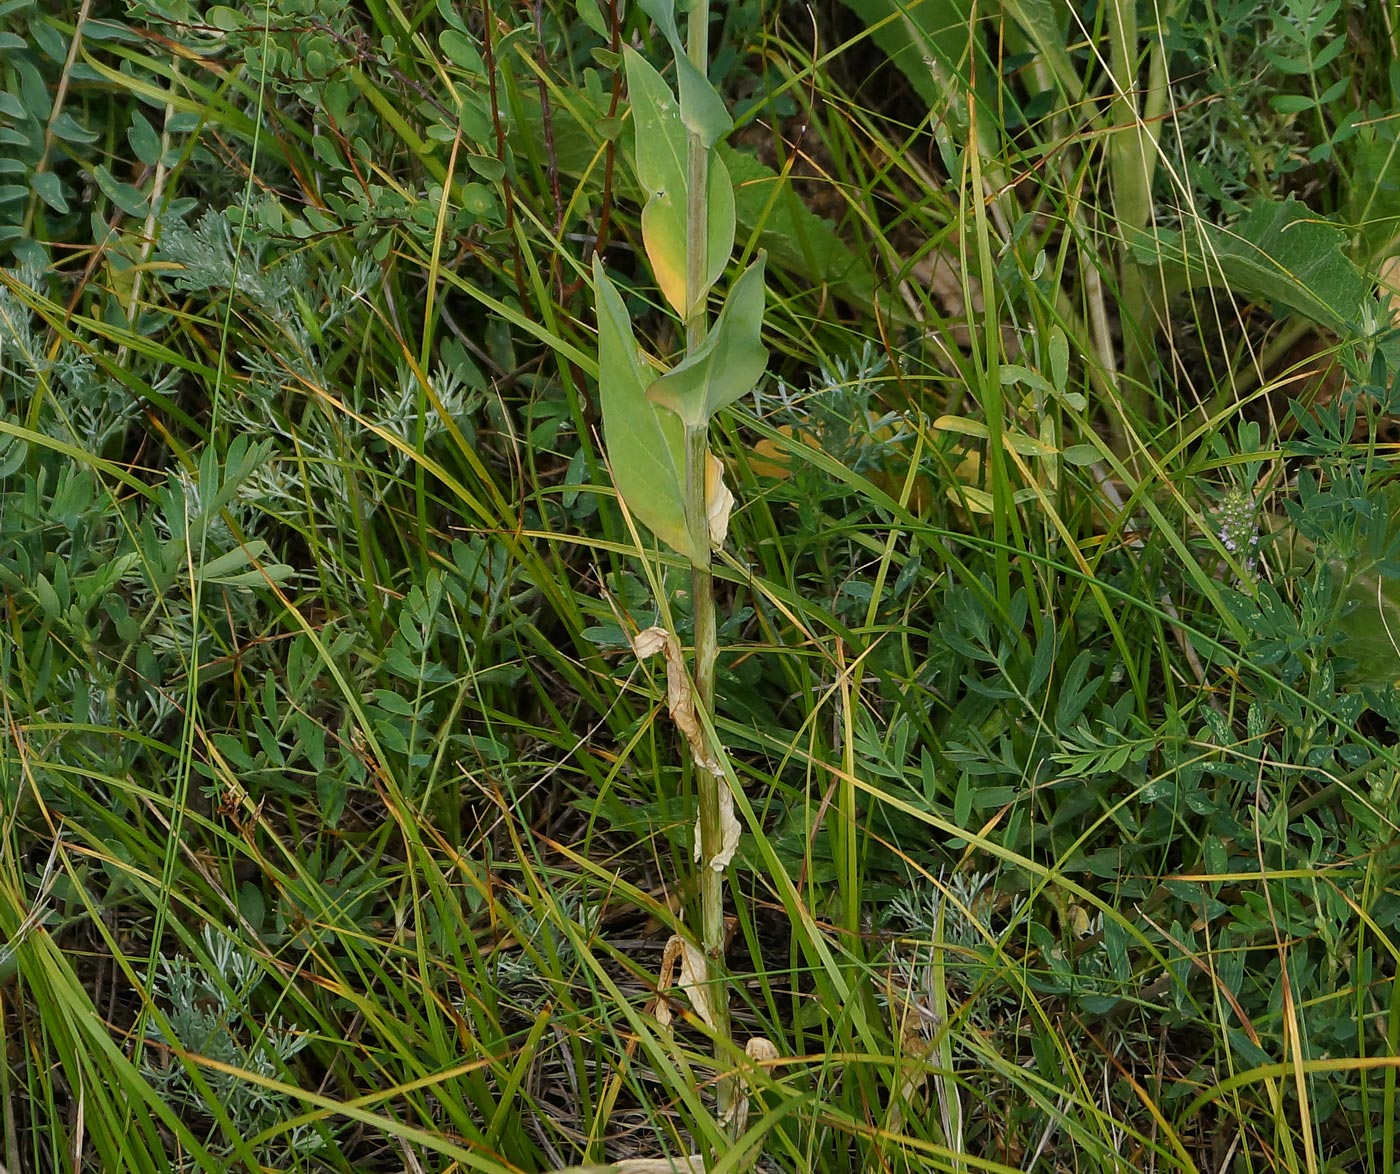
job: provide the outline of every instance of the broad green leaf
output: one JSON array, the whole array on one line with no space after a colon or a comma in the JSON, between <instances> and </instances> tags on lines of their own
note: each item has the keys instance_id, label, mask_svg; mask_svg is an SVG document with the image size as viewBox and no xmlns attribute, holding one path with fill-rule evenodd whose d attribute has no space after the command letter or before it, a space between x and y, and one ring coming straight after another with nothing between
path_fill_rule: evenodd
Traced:
<instances>
[{"instance_id":1,"label":"broad green leaf","mask_svg":"<svg viewBox=\"0 0 1400 1174\"><path fill-rule=\"evenodd\" d=\"M595 255L593 266L599 338L599 386L605 444L615 486L630 511L660 539L694 563L700 562L705 552L693 550L685 515L685 474L684 429L679 416L649 401L645 390L651 378L639 355L626 306Z\"/></svg>"},{"instance_id":2,"label":"broad green leaf","mask_svg":"<svg viewBox=\"0 0 1400 1174\"><path fill-rule=\"evenodd\" d=\"M146 118L139 110L133 107L131 124L127 132L127 138L138 160L146 166L153 166L159 161L161 153L160 137Z\"/></svg>"},{"instance_id":3,"label":"broad green leaf","mask_svg":"<svg viewBox=\"0 0 1400 1174\"><path fill-rule=\"evenodd\" d=\"M147 214L147 196L132 185L115 179L104 165L99 164L93 169L92 174L99 188L123 213L134 218L142 218Z\"/></svg>"},{"instance_id":4,"label":"broad green leaf","mask_svg":"<svg viewBox=\"0 0 1400 1174\"><path fill-rule=\"evenodd\" d=\"M66 214L69 208L60 179L54 172L36 172L31 178L31 185L34 191L51 209L60 214Z\"/></svg>"},{"instance_id":5,"label":"broad green leaf","mask_svg":"<svg viewBox=\"0 0 1400 1174\"><path fill-rule=\"evenodd\" d=\"M733 120L722 99L709 81L685 55L677 55L677 62L681 121L688 131L698 136L707 150L733 129Z\"/></svg>"},{"instance_id":6,"label":"broad green leaf","mask_svg":"<svg viewBox=\"0 0 1400 1174\"><path fill-rule=\"evenodd\" d=\"M682 56L684 51L679 34L675 16L675 7L674 0L638 0L638 6L651 18L670 45L677 57Z\"/></svg>"},{"instance_id":7,"label":"broad green leaf","mask_svg":"<svg viewBox=\"0 0 1400 1174\"><path fill-rule=\"evenodd\" d=\"M1337 333L1346 334L1360 327L1373 300L1368 279L1347 257L1347 234L1290 197L1287 201L1261 201L1230 228L1198 222L1190 223L1180 231L1132 231L1130 242L1135 259L1145 266L1163 266L1179 284L1221 285L1246 298L1280 304Z\"/></svg>"},{"instance_id":8,"label":"broad green leaf","mask_svg":"<svg viewBox=\"0 0 1400 1174\"><path fill-rule=\"evenodd\" d=\"M226 32L236 31L244 26L246 19L242 13L230 7L222 5L216 5L209 8L205 15L206 21L216 29Z\"/></svg>"},{"instance_id":9,"label":"broad green leaf","mask_svg":"<svg viewBox=\"0 0 1400 1174\"><path fill-rule=\"evenodd\" d=\"M1076 444L1066 448L1062 455L1064 460L1069 464L1080 467L1089 466L1097 463L1103 459L1103 453L1093 444Z\"/></svg>"},{"instance_id":10,"label":"broad green leaf","mask_svg":"<svg viewBox=\"0 0 1400 1174\"><path fill-rule=\"evenodd\" d=\"M733 121L721 97L688 56L682 43L676 22L674 0L640 0L640 6L652 19L672 49L676 65L681 119L687 130L698 136L707 150L732 129Z\"/></svg>"},{"instance_id":11,"label":"broad green leaf","mask_svg":"<svg viewBox=\"0 0 1400 1174\"><path fill-rule=\"evenodd\" d=\"M265 540L255 539L240 547L213 558L194 569L194 579L207 584L217 584L234 588L252 588L266 585L269 579L275 582L285 582L294 572L289 565L273 562L263 563L270 550Z\"/></svg>"},{"instance_id":12,"label":"broad green leaf","mask_svg":"<svg viewBox=\"0 0 1400 1174\"><path fill-rule=\"evenodd\" d=\"M791 182L747 153L720 142L713 157L724 160L735 202L737 224L769 253L773 267L828 287L832 293L863 309L872 310L876 303L875 284L869 259L848 249L832 222L816 214L792 189ZM576 94L573 106L557 105L550 114L550 137L561 174L600 188L602 147L608 134L606 98ZM518 95L518 107L508 131L513 149L541 154L545 151L545 119L533 90ZM643 202L633 178L635 150L633 133L618 136L619 153L631 166L615 172L614 193L621 199ZM883 310L904 322L907 312L897 300Z\"/></svg>"},{"instance_id":13,"label":"broad green leaf","mask_svg":"<svg viewBox=\"0 0 1400 1174\"><path fill-rule=\"evenodd\" d=\"M656 70L629 46L623 52L635 130L637 174L646 199L642 220L644 244L658 284L667 300L684 320L694 312L686 291L687 254L688 136L674 95ZM707 227L704 280L697 297L702 298L724 270L733 246L735 226L734 195L726 168L716 156L709 160L707 191Z\"/></svg>"},{"instance_id":14,"label":"broad green leaf","mask_svg":"<svg viewBox=\"0 0 1400 1174\"><path fill-rule=\"evenodd\" d=\"M1060 392L1065 392L1068 381L1069 360L1068 339L1063 329L1057 324L1051 327L1048 340L1047 355L1053 388Z\"/></svg>"},{"instance_id":15,"label":"broad green leaf","mask_svg":"<svg viewBox=\"0 0 1400 1174\"><path fill-rule=\"evenodd\" d=\"M607 41L610 37L610 33L597 0L575 0L576 11L583 23L601 38Z\"/></svg>"},{"instance_id":16,"label":"broad green leaf","mask_svg":"<svg viewBox=\"0 0 1400 1174\"><path fill-rule=\"evenodd\" d=\"M484 64L480 52L470 37L454 29L444 29L439 38L439 46L454 63L470 74L478 76L484 74Z\"/></svg>"},{"instance_id":17,"label":"broad green leaf","mask_svg":"<svg viewBox=\"0 0 1400 1174\"><path fill-rule=\"evenodd\" d=\"M765 298L764 273L765 255L761 255L734 284L719 315L700 347L673 369L653 382L647 392L650 399L675 413L689 427L702 427L714 413L751 391L767 366L768 352L760 340Z\"/></svg>"},{"instance_id":18,"label":"broad green leaf","mask_svg":"<svg viewBox=\"0 0 1400 1174\"><path fill-rule=\"evenodd\" d=\"M65 142L82 145L90 145L98 141L100 134L82 125L69 113L61 111L51 122L49 128L54 136Z\"/></svg>"},{"instance_id":19,"label":"broad green leaf","mask_svg":"<svg viewBox=\"0 0 1400 1174\"><path fill-rule=\"evenodd\" d=\"M1052 446L1026 433L1003 429L1002 441L1006 448L1025 456L1046 457L1056 455L1057 450ZM989 428L984 422L965 417L945 415L936 419L933 426L938 430L985 439L990 437Z\"/></svg>"}]
</instances>

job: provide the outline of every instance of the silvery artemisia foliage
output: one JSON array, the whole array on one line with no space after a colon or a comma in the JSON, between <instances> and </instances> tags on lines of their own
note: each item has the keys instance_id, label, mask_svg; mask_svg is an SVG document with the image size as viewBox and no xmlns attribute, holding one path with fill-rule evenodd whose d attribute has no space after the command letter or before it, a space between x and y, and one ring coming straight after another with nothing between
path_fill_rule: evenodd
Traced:
<instances>
[{"instance_id":1,"label":"silvery artemisia foliage","mask_svg":"<svg viewBox=\"0 0 1400 1174\"><path fill-rule=\"evenodd\" d=\"M101 373L89 352L65 340L50 354L50 342L19 294L5 284L0 284L0 388L9 392L0 397L5 409L25 415L38 396L41 409L35 422L39 431L49 436L81 446L87 451L101 454L120 437L139 412L140 402L122 385ZM7 274L17 285L43 295L47 284L44 274L32 265L22 265ZM0 461L15 444L11 440L0 453Z\"/></svg>"},{"instance_id":2,"label":"silvery artemisia foliage","mask_svg":"<svg viewBox=\"0 0 1400 1174\"><path fill-rule=\"evenodd\" d=\"M243 1074L274 1081L286 1079L287 1063L307 1044L307 1036L277 1019L259 1023L252 1002L263 975L255 958L227 931L206 925L201 936L206 962L181 956L160 958L150 986L164 1019L150 1018L145 1027L146 1049L142 1072L172 1105L200 1114L209 1101L192 1079L190 1071L165 1049L172 1046L241 1070L236 1074L205 1066L200 1073L243 1137L252 1136L295 1114L299 1106L280 1093L268 1089ZM259 1147L259 1158L268 1164L321 1147L324 1138L304 1124Z\"/></svg>"},{"instance_id":3,"label":"silvery artemisia foliage","mask_svg":"<svg viewBox=\"0 0 1400 1174\"><path fill-rule=\"evenodd\" d=\"M308 499L327 507L316 512L315 524L348 547L361 528L352 503L370 512L380 509L393 486L410 476L419 445L426 447L447 429L449 419L463 423L480 402L480 394L461 373L442 363L427 373L427 390L414 368L402 363L391 385L362 388L354 382L328 376L323 367L325 342L332 330L364 305L379 273L371 256L357 254L347 274L321 267L312 278L300 249L283 249L257 225L275 213L256 206L235 226L227 213L207 212L193 226L174 219L163 226L159 258L182 266L172 280L183 290L201 293L226 289L237 296L240 314L256 314L274 346L240 349L229 366L238 372L236 393L220 397L222 417L239 433L275 438L283 455L253 469L242 491L242 499L262 512L305 530ZM360 577L348 561L324 564L319 570L353 598L363 589Z\"/></svg>"}]
</instances>

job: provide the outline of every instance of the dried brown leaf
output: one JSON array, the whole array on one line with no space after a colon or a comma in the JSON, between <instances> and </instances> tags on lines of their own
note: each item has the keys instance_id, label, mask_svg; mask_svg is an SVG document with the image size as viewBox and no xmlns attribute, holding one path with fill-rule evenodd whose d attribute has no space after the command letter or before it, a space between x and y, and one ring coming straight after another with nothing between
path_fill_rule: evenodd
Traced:
<instances>
[{"instance_id":1,"label":"dried brown leaf","mask_svg":"<svg viewBox=\"0 0 1400 1174\"><path fill-rule=\"evenodd\" d=\"M713 1030L717 1030L715 1012L712 1002L713 992L709 979L708 960L702 951L688 941L683 941L679 981L697 1014Z\"/></svg>"},{"instance_id":2,"label":"dried brown leaf","mask_svg":"<svg viewBox=\"0 0 1400 1174\"><path fill-rule=\"evenodd\" d=\"M741 826L735 814L733 795L726 779L721 776L719 797L720 821L722 836L720 849L709 860L709 865L715 872L720 872L730 864L737 849L741 834ZM696 820L694 858L698 864L702 856L702 838L700 821Z\"/></svg>"},{"instance_id":3,"label":"dried brown leaf","mask_svg":"<svg viewBox=\"0 0 1400 1174\"><path fill-rule=\"evenodd\" d=\"M672 718L686 738L696 764L721 778L723 770L709 749L697 713L691 679L685 665L683 653L678 639L663 627L655 626L640 632L632 641L633 650L639 659L646 659L660 651L664 654L667 674L667 705Z\"/></svg>"},{"instance_id":4,"label":"dried brown leaf","mask_svg":"<svg viewBox=\"0 0 1400 1174\"><path fill-rule=\"evenodd\" d=\"M722 548L726 538L730 513L735 503L735 498L725 483L723 465L713 452L707 452L706 500L707 504L707 520L710 543L716 549Z\"/></svg>"}]
</instances>

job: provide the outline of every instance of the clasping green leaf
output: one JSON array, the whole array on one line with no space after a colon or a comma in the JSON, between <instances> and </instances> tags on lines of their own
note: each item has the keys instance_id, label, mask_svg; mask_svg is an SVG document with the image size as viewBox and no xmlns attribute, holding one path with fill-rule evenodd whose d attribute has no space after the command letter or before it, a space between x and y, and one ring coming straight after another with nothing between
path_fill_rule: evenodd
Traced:
<instances>
[{"instance_id":1,"label":"clasping green leaf","mask_svg":"<svg viewBox=\"0 0 1400 1174\"><path fill-rule=\"evenodd\" d=\"M734 284L715 323L700 346L674 369L652 382L646 394L654 402L673 412L687 427L703 427L712 415L752 390L766 368L768 353L760 338L765 299L764 270L766 255L762 253Z\"/></svg>"},{"instance_id":2,"label":"clasping green leaf","mask_svg":"<svg viewBox=\"0 0 1400 1174\"><path fill-rule=\"evenodd\" d=\"M593 265L599 340L599 386L605 442L615 487L630 511L661 540L692 562L699 562L706 552L694 550L685 514L684 431L680 418L650 401L645 393L650 376L640 356L626 306L595 255Z\"/></svg>"}]
</instances>

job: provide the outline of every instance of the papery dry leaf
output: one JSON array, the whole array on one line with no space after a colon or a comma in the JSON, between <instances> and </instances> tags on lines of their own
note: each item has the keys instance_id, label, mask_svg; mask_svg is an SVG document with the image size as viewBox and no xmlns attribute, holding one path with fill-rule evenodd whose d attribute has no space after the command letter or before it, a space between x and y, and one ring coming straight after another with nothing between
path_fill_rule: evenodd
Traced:
<instances>
[{"instance_id":1,"label":"papery dry leaf","mask_svg":"<svg viewBox=\"0 0 1400 1174\"><path fill-rule=\"evenodd\" d=\"M1378 275L1378 283L1381 300L1390 308L1392 323L1400 326L1400 255L1387 258L1381 265Z\"/></svg>"},{"instance_id":2,"label":"papery dry leaf","mask_svg":"<svg viewBox=\"0 0 1400 1174\"><path fill-rule=\"evenodd\" d=\"M705 1174L704 1156L697 1154L665 1158L623 1159L615 1163L570 1167L556 1170L552 1174Z\"/></svg>"},{"instance_id":3,"label":"papery dry leaf","mask_svg":"<svg viewBox=\"0 0 1400 1174\"><path fill-rule=\"evenodd\" d=\"M668 941L665 947L660 968L657 987L658 993L654 1003L653 1013L659 1025L663 1027L669 1027L674 1018L669 999L665 992L674 985L676 970L684 955L684 939L674 934Z\"/></svg>"},{"instance_id":4,"label":"papery dry leaf","mask_svg":"<svg viewBox=\"0 0 1400 1174\"><path fill-rule=\"evenodd\" d=\"M733 859L741 837L741 827L735 814L733 796L726 778L720 777L719 807L721 832L721 848L709 861L709 867L718 872L723 871ZM702 845L701 822L697 819L694 840L694 860L699 863L702 857Z\"/></svg>"},{"instance_id":5,"label":"papery dry leaf","mask_svg":"<svg viewBox=\"0 0 1400 1174\"><path fill-rule=\"evenodd\" d=\"M724 1124L733 1126L732 1135L742 1134L747 1124L751 1086L747 1080L741 1077L735 1095L728 1112ZM777 1060L779 1054L776 1047L765 1037L750 1037L745 1045L745 1051L749 1058L758 1064Z\"/></svg>"},{"instance_id":6,"label":"papery dry leaf","mask_svg":"<svg viewBox=\"0 0 1400 1174\"><path fill-rule=\"evenodd\" d=\"M679 984L685 992L696 1012L712 1030L717 1030L714 1008L712 1003L713 991L709 981L709 970L708 961L704 953L688 941L682 941L682 953L679 980Z\"/></svg>"},{"instance_id":7,"label":"papery dry leaf","mask_svg":"<svg viewBox=\"0 0 1400 1174\"><path fill-rule=\"evenodd\" d=\"M639 633L632 641L632 649L639 659L645 659L659 652L664 653L667 672L667 704L671 716L686 738L696 764L720 778L724 772L715 758L709 751L696 709L692 684L684 662L684 656L678 639L663 627L654 626Z\"/></svg>"},{"instance_id":8,"label":"papery dry leaf","mask_svg":"<svg viewBox=\"0 0 1400 1174\"><path fill-rule=\"evenodd\" d=\"M723 476L724 470L723 465L713 452L707 452L706 485L707 520L710 543L716 549L722 548L727 534L729 517L736 500L725 483Z\"/></svg>"},{"instance_id":9,"label":"papery dry leaf","mask_svg":"<svg viewBox=\"0 0 1400 1174\"><path fill-rule=\"evenodd\" d=\"M620 1174L705 1174L704 1156L696 1154L680 1157L656 1159L622 1159L610 1168Z\"/></svg>"},{"instance_id":10,"label":"papery dry leaf","mask_svg":"<svg viewBox=\"0 0 1400 1174\"><path fill-rule=\"evenodd\" d=\"M745 1049L746 1054L757 1063L762 1063L776 1061L779 1057L779 1053L775 1045L765 1037L752 1037L746 1042Z\"/></svg>"},{"instance_id":11,"label":"papery dry leaf","mask_svg":"<svg viewBox=\"0 0 1400 1174\"><path fill-rule=\"evenodd\" d=\"M659 652L665 647L669 632L662 626L652 626L638 633L631 641L632 650L639 660L645 660Z\"/></svg>"}]
</instances>

